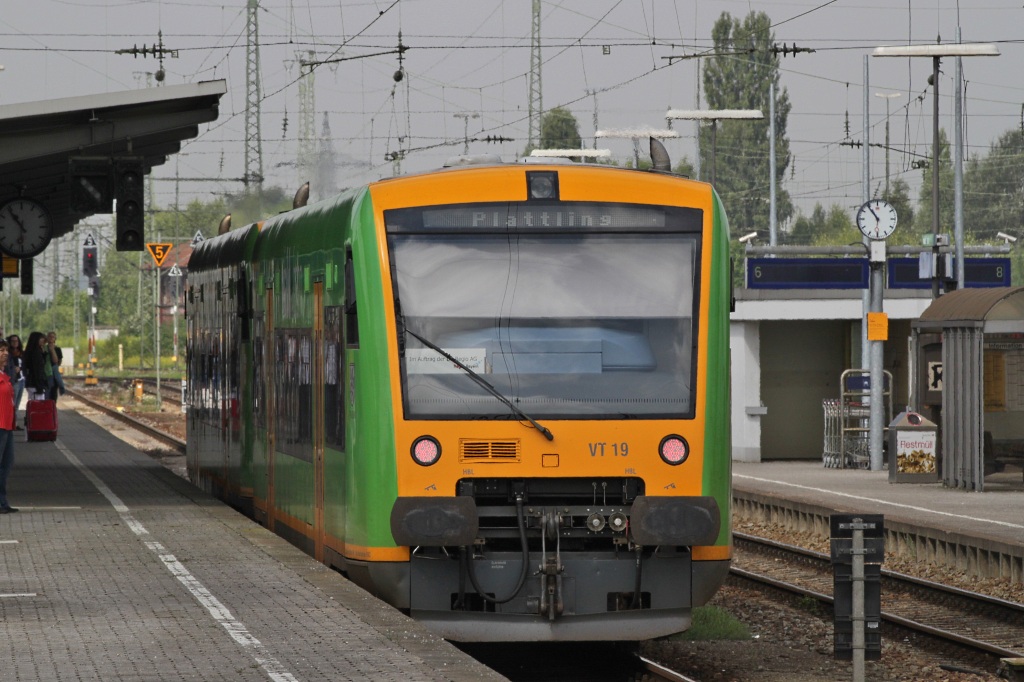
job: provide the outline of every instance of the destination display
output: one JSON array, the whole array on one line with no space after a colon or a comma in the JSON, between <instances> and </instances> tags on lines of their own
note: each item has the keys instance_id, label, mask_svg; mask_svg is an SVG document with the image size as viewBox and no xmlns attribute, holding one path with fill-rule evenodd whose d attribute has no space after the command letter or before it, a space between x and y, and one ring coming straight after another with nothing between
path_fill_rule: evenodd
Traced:
<instances>
[{"instance_id":1,"label":"destination display","mask_svg":"<svg viewBox=\"0 0 1024 682\"><path fill-rule=\"evenodd\" d=\"M573 202L531 203L503 202L502 203L410 208L385 210L385 224L389 232L432 230L552 230L609 230L700 231L703 224L703 213L700 209L587 202Z\"/></svg>"},{"instance_id":2,"label":"destination display","mask_svg":"<svg viewBox=\"0 0 1024 682\"><path fill-rule=\"evenodd\" d=\"M870 266L867 258L843 258L821 257L787 258L753 257L746 259L746 286L750 289L865 289L869 287ZM1011 285L1011 262L1009 258L965 258L965 288L1003 287ZM904 257L887 259L887 287L897 289L928 289L932 287L932 278L919 278L919 258Z\"/></svg>"},{"instance_id":3,"label":"destination display","mask_svg":"<svg viewBox=\"0 0 1024 682\"><path fill-rule=\"evenodd\" d=\"M747 258L746 282L748 289L868 289L870 271L868 258Z\"/></svg>"},{"instance_id":4,"label":"destination display","mask_svg":"<svg viewBox=\"0 0 1024 682\"><path fill-rule=\"evenodd\" d=\"M978 257L974 258L965 258L964 288L1006 287L1011 285L1011 262L1010 258L996 257L987 258ZM932 279L919 277L919 258L890 258L887 263L887 286L891 288L914 289L928 289L932 287ZM950 279L956 279L955 271Z\"/></svg>"}]
</instances>

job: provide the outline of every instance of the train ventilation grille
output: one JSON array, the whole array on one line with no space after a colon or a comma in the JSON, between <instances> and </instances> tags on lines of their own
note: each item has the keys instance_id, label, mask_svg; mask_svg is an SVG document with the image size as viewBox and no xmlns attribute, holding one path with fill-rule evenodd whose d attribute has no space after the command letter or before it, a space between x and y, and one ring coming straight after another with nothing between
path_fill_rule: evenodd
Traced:
<instances>
[{"instance_id":1,"label":"train ventilation grille","mask_svg":"<svg viewBox=\"0 0 1024 682\"><path fill-rule=\"evenodd\" d=\"M460 440L460 461L485 462L520 462L520 440L495 441L481 440Z\"/></svg>"}]
</instances>

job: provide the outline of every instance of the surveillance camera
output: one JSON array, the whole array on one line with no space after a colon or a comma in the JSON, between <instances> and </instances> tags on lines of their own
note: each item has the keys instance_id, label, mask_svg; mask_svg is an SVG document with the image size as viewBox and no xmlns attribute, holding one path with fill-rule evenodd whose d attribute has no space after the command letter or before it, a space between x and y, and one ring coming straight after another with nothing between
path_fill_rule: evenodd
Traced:
<instances>
[{"instance_id":1,"label":"surveillance camera","mask_svg":"<svg viewBox=\"0 0 1024 682\"><path fill-rule=\"evenodd\" d=\"M758 233L755 231L749 233L738 239L739 243L745 243L749 242L757 237Z\"/></svg>"},{"instance_id":2,"label":"surveillance camera","mask_svg":"<svg viewBox=\"0 0 1024 682\"><path fill-rule=\"evenodd\" d=\"M1016 242L1018 238L1003 232L997 232L997 237L1003 239L1008 243Z\"/></svg>"}]
</instances>

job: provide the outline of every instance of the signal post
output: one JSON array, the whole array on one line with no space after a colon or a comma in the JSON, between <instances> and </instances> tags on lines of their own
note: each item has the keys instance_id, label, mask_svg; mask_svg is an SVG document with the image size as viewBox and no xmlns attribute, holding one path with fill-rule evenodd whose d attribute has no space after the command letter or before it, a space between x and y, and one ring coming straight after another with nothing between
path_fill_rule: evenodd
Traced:
<instances>
[{"instance_id":1,"label":"signal post","mask_svg":"<svg viewBox=\"0 0 1024 682\"><path fill-rule=\"evenodd\" d=\"M93 233L88 233L83 244L83 275L88 279L88 292L90 297L89 306L88 351L88 365L86 370L85 385L98 385L98 380L94 373L95 363L95 323L96 303L99 291L98 249Z\"/></svg>"}]
</instances>

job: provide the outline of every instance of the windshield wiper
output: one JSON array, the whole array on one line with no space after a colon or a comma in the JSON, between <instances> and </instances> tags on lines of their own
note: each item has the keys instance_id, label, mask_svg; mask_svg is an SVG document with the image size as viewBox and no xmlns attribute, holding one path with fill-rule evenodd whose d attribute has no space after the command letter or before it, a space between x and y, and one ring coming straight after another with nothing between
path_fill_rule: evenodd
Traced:
<instances>
[{"instance_id":1,"label":"windshield wiper","mask_svg":"<svg viewBox=\"0 0 1024 682\"><path fill-rule=\"evenodd\" d=\"M475 371L467 366L442 348L405 327L404 331L432 350L438 353L461 369L480 386L508 407L519 417L526 420L548 440L553 441L553 433L524 412Z\"/></svg>"}]
</instances>

